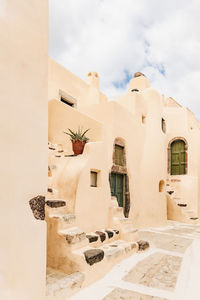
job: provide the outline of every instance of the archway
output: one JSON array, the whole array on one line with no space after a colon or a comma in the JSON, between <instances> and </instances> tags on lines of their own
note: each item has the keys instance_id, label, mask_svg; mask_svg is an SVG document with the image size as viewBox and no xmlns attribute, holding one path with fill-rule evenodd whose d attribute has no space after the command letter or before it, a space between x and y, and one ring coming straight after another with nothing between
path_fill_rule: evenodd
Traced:
<instances>
[{"instance_id":1,"label":"archway","mask_svg":"<svg viewBox=\"0 0 200 300\"><path fill-rule=\"evenodd\" d=\"M120 138L116 138L113 145L113 162L111 170L109 177L110 181L111 195L116 197L118 202L119 206L124 208L124 213L125 217L128 217L130 209L130 198L129 183L129 179L127 170L126 165L126 153L125 144L124 140Z\"/></svg>"},{"instance_id":2,"label":"archway","mask_svg":"<svg viewBox=\"0 0 200 300\"><path fill-rule=\"evenodd\" d=\"M187 142L184 138L177 137L179 138L174 138L174 139L170 141L168 148L168 173L170 173L170 175L183 175L187 173L187 151L188 147Z\"/></svg>"}]
</instances>

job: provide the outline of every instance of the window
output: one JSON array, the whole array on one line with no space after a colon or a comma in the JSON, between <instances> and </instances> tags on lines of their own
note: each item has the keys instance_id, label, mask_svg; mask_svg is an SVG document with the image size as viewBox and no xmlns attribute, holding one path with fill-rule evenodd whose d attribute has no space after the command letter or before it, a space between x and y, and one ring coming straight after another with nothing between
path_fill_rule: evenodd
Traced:
<instances>
[{"instance_id":1,"label":"window","mask_svg":"<svg viewBox=\"0 0 200 300\"><path fill-rule=\"evenodd\" d=\"M166 123L164 119L162 118L161 124L162 123L161 125L163 133L166 133Z\"/></svg>"},{"instance_id":2,"label":"window","mask_svg":"<svg viewBox=\"0 0 200 300\"><path fill-rule=\"evenodd\" d=\"M170 152L171 150L171 175L181 175L186 174L186 147L185 142L182 140L176 140L171 143Z\"/></svg>"},{"instance_id":3,"label":"window","mask_svg":"<svg viewBox=\"0 0 200 300\"><path fill-rule=\"evenodd\" d=\"M124 147L117 145L115 145L114 161L115 164L121 166L125 165L124 164Z\"/></svg>"},{"instance_id":4,"label":"window","mask_svg":"<svg viewBox=\"0 0 200 300\"><path fill-rule=\"evenodd\" d=\"M74 108L78 107L77 106L77 100L73 97L65 92L66 91L60 90L59 89L59 93L60 101Z\"/></svg>"},{"instance_id":5,"label":"window","mask_svg":"<svg viewBox=\"0 0 200 300\"><path fill-rule=\"evenodd\" d=\"M90 174L90 186L93 187L97 187L98 176L98 172L94 171L91 171Z\"/></svg>"},{"instance_id":6,"label":"window","mask_svg":"<svg viewBox=\"0 0 200 300\"><path fill-rule=\"evenodd\" d=\"M60 100L62 100L60 101L72 107L74 107L74 103L71 103L71 102L67 100L62 97L61 98Z\"/></svg>"}]
</instances>

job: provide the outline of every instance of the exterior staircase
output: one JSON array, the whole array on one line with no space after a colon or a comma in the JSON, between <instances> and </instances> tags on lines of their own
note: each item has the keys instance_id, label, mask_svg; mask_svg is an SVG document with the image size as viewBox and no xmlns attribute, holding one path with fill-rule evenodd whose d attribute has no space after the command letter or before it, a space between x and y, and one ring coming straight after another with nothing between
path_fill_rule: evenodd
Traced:
<instances>
[{"instance_id":1,"label":"exterior staircase","mask_svg":"<svg viewBox=\"0 0 200 300\"><path fill-rule=\"evenodd\" d=\"M142 250L137 231L133 226L129 218L123 217L123 208L119 208L116 204L116 199L111 199L111 204L110 211L112 215L112 219L108 227L90 232L85 232L78 227L76 221L76 216L72 214L68 213L66 202L64 199L57 199L47 198L45 211L47 226L47 262L48 274L55 274L49 275L47 282L47 294L46 299L66 299L66 294L69 296L79 289L91 283L105 275L111 269L113 265L137 251ZM64 285L66 283L64 288L65 294L62 288L59 293L59 284ZM78 282L73 284L71 282L77 278ZM77 286L76 290L70 286ZM52 285L50 280L53 275L54 281L52 278Z\"/></svg>"},{"instance_id":2,"label":"exterior staircase","mask_svg":"<svg viewBox=\"0 0 200 300\"><path fill-rule=\"evenodd\" d=\"M188 208L188 203L185 203L175 190L169 185L171 184L167 184L167 190L166 188L167 196L167 203L168 219L189 224L196 224L200 222L200 220L196 211L193 209Z\"/></svg>"}]
</instances>

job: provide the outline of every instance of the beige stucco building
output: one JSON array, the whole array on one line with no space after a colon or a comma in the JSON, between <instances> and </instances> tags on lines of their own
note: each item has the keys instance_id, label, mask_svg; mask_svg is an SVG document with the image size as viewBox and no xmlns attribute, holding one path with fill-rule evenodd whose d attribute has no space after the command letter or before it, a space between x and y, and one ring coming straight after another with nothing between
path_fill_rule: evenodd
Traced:
<instances>
[{"instance_id":1,"label":"beige stucco building","mask_svg":"<svg viewBox=\"0 0 200 300\"><path fill-rule=\"evenodd\" d=\"M89 72L83 81L48 57L48 14L47 1L37 1L31 6L24 1L15 5L12 1L8 1L3 10L0 30L4 45L1 52L1 63L3 78L1 82L1 92L3 104L2 127L5 140L3 145L2 178L3 194L1 202L1 238L0 289L4 299L36 300L45 299L45 285L46 266L48 275L46 299L62 299L66 293L70 294L103 276L115 263L148 245L141 243L137 228L165 226L168 219L188 223L197 223L200 216L200 125L191 111L182 107L172 98L166 98L151 87L147 78L141 73L136 73L130 83L128 92L116 101L110 101L99 89L99 75L95 72ZM79 127L89 130L87 134L89 140L81 155L73 155L71 140L64 132L69 128L76 131ZM9 11L12 15L12 19L6 19Z\"/></svg>"}]
</instances>

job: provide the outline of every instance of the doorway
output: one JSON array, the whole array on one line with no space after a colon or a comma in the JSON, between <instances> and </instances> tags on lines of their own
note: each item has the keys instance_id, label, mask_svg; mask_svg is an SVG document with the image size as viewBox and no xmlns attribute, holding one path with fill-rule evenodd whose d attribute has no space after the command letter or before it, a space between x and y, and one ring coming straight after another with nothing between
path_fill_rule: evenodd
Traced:
<instances>
[{"instance_id":1,"label":"doorway","mask_svg":"<svg viewBox=\"0 0 200 300\"><path fill-rule=\"evenodd\" d=\"M123 174L119 174L117 173L111 172L111 195L116 197L118 202L119 207L123 207L124 199L124 176Z\"/></svg>"}]
</instances>

